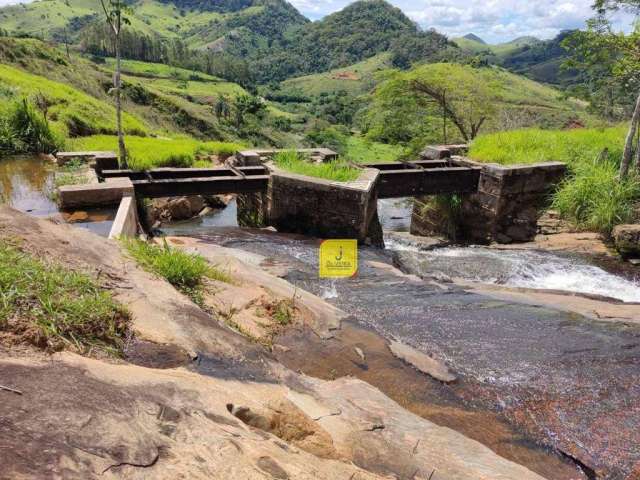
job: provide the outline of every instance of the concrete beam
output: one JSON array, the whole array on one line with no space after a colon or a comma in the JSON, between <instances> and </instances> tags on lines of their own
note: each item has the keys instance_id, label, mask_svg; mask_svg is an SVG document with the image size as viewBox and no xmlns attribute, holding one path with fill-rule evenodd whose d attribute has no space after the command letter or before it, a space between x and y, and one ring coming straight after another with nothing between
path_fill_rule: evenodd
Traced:
<instances>
[{"instance_id":1,"label":"concrete beam","mask_svg":"<svg viewBox=\"0 0 640 480\"><path fill-rule=\"evenodd\" d=\"M132 182L127 178L110 178L104 183L62 186L58 188L59 203L61 208L65 209L102 206L119 204L124 195L134 195L134 188Z\"/></svg>"},{"instance_id":2,"label":"concrete beam","mask_svg":"<svg viewBox=\"0 0 640 480\"><path fill-rule=\"evenodd\" d=\"M110 156L108 155L115 156L115 152L103 151L79 151L75 152L59 152L55 155L57 163L60 166L64 165L70 161L75 160L88 161L98 156L103 156L101 155Z\"/></svg>"},{"instance_id":3,"label":"concrete beam","mask_svg":"<svg viewBox=\"0 0 640 480\"><path fill-rule=\"evenodd\" d=\"M122 198L109 235L109 239L128 238L136 238L138 231L138 221L135 197L130 195L127 195Z\"/></svg>"}]
</instances>

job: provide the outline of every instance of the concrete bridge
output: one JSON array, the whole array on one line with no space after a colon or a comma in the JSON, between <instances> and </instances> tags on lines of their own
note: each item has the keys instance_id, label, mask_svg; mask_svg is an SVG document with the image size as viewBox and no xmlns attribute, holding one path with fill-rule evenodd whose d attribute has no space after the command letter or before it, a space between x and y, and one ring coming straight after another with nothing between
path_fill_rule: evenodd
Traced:
<instances>
[{"instance_id":1,"label":"concrete bridge","mask_svg":"<svg viewBox=\"0 0 640 480\"><path fill-rule=\"evenodd\" d=\"M440 194L463 194L465 198L474 199L478 207L474 215L483 218L483 224L496 226L495 218L504 214L504 200L523 191L513 188L508 179L517 177L519 185L533 175L537 180L534 193L544 192L557 176L547 174L565 170L557 164L529 167L516 175L514 168L481 165L452 153L464 153L464 146L429 147L417 161L378 163L361 165L362 172L356 181L338 182L294 174L280 169L270 161L278 150L255 150L239 152L222 168L162 168L145 171L119 170L115 155L102 152L94 158L96 173L103 183L61 187L59 196L62 208L74 208L118 203L126 197L150 198L201 195L238 194L238 221L240 225L254 227L273 226L280 231L300 233L327 238L356 238L363 242L382 245L382 233L377 214L377 200L382 198L425 197ZM309 149L304 151L312 160L320 162L335 159L338 154L326 149ZM132 211L117 216L132 223ZM126 201L126 208L135 210L135 201ZM68 159L74 154L62 154L59 158Z\"/></svg>"},{"instance_id":2,"label":"concrete bridge","mask_svg":"<svg viewBox=\"0 0 640 480\"><path fill-rule=\"evenodd\" d=\"M104 178L127 178L131 180L136 196L151 198L194 195L241 194L267 191L272 171L265 165L205 169L199 168L163 168L144 171L120 170L103 170L100 175ZM444 193L469 193L477 190L480 168L460 165L450 160L423 160L412 162L396 162L362 165L363 169L378 170L376 186L378 198L396 198Z\"/></svg>"}]
</instances>

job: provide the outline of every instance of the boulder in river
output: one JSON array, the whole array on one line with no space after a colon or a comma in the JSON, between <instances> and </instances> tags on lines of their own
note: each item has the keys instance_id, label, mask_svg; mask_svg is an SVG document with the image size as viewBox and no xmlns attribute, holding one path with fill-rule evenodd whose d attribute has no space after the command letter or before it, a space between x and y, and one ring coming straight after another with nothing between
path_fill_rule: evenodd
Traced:
<instances>
[{"instance_id":1,"label":"boulder in river","mask_svg":"<svg viewBox=\"0 0 640 480\"><path fill-rule=\"evenodd\" d=\"M626 225L619 225L615 227L612 234L616 248L623 257L631 257L640 258L640 224L628 224Z\"/></svg>"},{"instance_id":2,"label":"boulder in river","mask_svg":"<svg viewBox=\"0 0 640 480\"><path fill-rule=\"evenodd\" d=\"M215 209L225 208L232 197L228 195L212 196L197 196L188 196L169 198L162 198L154 199L151 204L147 209L147 213L150 226L159 221L162 222L186 220L193 218L201 214L206 208L210 214Z\"/></svg>"}]
</instances>

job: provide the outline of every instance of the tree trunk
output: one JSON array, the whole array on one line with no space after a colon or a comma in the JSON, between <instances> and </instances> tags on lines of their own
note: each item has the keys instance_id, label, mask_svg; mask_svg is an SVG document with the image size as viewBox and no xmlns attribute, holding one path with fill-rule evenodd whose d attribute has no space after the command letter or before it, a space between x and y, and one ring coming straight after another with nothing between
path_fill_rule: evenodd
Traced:
<instances>
[{"instance_id":1,"label":"tree trunk","mask_svg":"<svg viewBox=\"0 0 640 480\"><path fill-rule=\"evenodd\" d=\"M631 123L627 136L620 168L619 178L622 179L626 178L633 158L633 147L635 135L640 121L640 95L639 93L634 112L632 116Z\"/></svg>"},{"instance_id":2,"label":"tree trunk","mask_svg":"<svg viewBox=\"0 0 640 480\"><path fill-rule=\"evenodd\" d=\"M640 173L640 128L639 126L636 144L635 161L635 167L638 173Z\"/></svg>"},{"instance_id":3,"label":"tree trunk","mask_svg":"<svg viewBox=\"0 0 640 480\"><path fill-rule=\"evenodd\" d=\"M115 36L116 64L115 81L116 113L116 123L118 142L120 165L124 169L128 168L127 156L122 125L121 85L121 63L120 40L120 33L121 31L120 18L118 15L118 25L117 32Z\"/></svg>"}]
</instances>

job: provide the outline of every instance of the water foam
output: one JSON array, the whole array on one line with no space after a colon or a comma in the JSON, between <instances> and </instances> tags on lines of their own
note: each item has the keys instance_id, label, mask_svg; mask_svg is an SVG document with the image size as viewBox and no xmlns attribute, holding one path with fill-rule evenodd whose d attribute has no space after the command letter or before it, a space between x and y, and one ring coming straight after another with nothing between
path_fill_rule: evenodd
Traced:
<instances>
[{"instance_id":1,"label":"water foam","mask_svg":"<svg viewBox=\"0 0 640 480\"><path fill-rule=\"evenodd\" d=\"M495 250L482 247L456 247L444 248L428 251L421 251L413 246L403 245L399 242L387 242L387 247L393 250L415 252L423 261L420 266L426 273L437 272L475 282L536 289L559 290L579 293L599 295L627 302L640 302L640 282L630 280L611 274L600 268L589 264L580 259L562 256L553 253L528 250Z\"/></svg>"}]
</instances>

